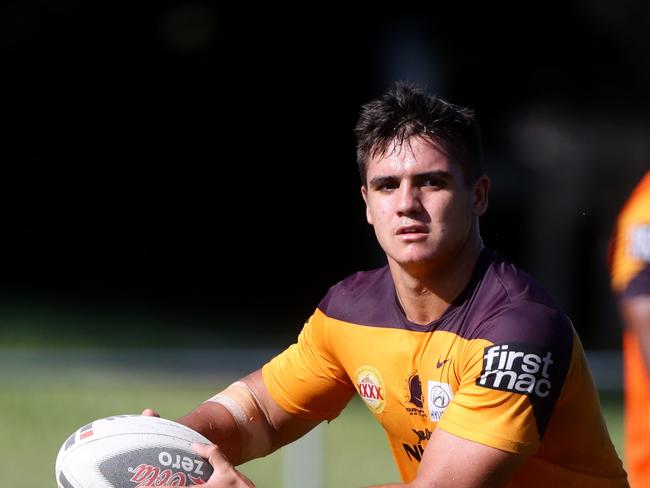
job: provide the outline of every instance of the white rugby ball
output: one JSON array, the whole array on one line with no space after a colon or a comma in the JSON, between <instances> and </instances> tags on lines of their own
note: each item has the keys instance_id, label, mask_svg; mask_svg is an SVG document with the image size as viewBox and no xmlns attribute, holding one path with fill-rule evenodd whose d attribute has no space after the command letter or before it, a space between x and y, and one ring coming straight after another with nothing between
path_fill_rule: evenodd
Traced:
<instances>
[{"instance_id":1,"label":"white rugby ball","mask_svg":"<svg viewBox=\"0 0 650 488\"><path fill-rule=\"evenodd\" d=\"M210 444L208 439L191 429L171 420L141 415L119 415L96 420L76 430L62 445L56 458L55 471L58 488L138 488L150 486L186 486L206 483L213 471L208 462L192 451L191 442Z\"/></svg>"}]
</instances>

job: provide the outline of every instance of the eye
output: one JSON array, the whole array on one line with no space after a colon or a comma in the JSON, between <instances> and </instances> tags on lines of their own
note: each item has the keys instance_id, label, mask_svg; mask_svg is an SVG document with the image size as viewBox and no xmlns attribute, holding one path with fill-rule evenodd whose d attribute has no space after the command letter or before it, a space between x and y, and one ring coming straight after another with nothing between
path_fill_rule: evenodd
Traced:
<instances>
[{"instance_id":1,"label":"eye","mask_svg":"<svg viewBox=\"0 0 650 488\"><path fill-rule=\"evenodd\" d=\"M421 185L422 187L435 188L442 188L446 185L443 179L430 177L422 180Z\"/></svg>"},{"instance_id":2,"label":"eye","mask_svg":"<svg viewBox=\"0 0 650 488\"><path fill-rule=\"evenodd\" d=\"M395 182L386 182L379 185L377 189L380 191L391 191L396 189L399 188L399 184Z\"/></svg>"},{"instance_id":3,"label":"eye","mask_svg":"<svg viewBox=\"0 0 650 488\"><path fill-rule=\"evenodd\" d=\"M389 178L382 178L377 181L372 182L372 187L375 191L384 192L389 192L399 188L399 182L397 179Z\"/></svg>"}]
</instances>

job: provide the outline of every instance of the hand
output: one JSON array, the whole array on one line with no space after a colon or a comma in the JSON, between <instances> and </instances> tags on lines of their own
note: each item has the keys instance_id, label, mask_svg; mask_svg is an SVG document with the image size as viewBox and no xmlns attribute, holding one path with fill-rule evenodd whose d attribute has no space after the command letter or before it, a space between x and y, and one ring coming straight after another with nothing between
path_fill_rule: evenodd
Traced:
<instances>
[{"instance_id":1,"label":"hand","mask_svg":"<svg viewBox=\"0 0 650 488\"><path fill-rule=\"evenodd\" d=\"M228 461L219 448L215 445L209 445L193 443L192 447L197 454L206 459L212 466L214 470L212 475L206 484L200 485L190 485L193 486L200 486L203 488L255 488L255 485L244 475L235 469L232 464ZM170 486L163 486L159 488L174 488Z\"/></svg>"},{"instance_id":2,"label":"hand","mask_svg":"<svg viewBox=\"0 0 650 488\"><path fill-rule=\"evenodd\" d=\"M206 484L193 486L200 486L204 488L255 488L255 485L244 475L235 469L216 445L209 445L193 443L192 447L197 454L208 460L214 470L212 475ZM154 410L148 408L142 411L142 415L160 417L160 415ZM162 486L161 488L172 488L174 487Z\"/></svg>"},{"instance_id":3,"label":"hand","mask_svg":"<svg viewBox=\"0 0 650 488\"><path fill-rule=\"evenodd\" d=\"M201 486L205 488L224 488L228 487L237 488L255 488L253 482L234 468L221 451L218 446L194 443L192 447L197 454L208 460L213 467L214 471L207 484Z\"/></svg>"}]
</instances>

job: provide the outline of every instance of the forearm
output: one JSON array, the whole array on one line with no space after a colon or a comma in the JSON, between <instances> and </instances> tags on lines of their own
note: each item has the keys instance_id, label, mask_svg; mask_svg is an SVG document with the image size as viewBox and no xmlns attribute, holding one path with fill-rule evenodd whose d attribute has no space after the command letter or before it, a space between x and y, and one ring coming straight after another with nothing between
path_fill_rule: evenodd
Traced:
<instances>
[{"instance_id":1,"label":"forearm","mask_svg":"<svg viewBox=\"0 0 650 488\"><path fill-rule=\"evenodd\" d=\"M237 465L241 463L241 435L238 427L233 417L227 409L222 405L215 402L208 401L203 403L187 414L177 420L180 423L189 427L203 435L218 446L232 464Z\"/></svg>"},{"instance_id":2,"label":"forearm","mask_svg":"<svg viewBox=\"0 0 650 488\"><path fill-rule=\"evenodd\" d=\"M200 433L219 446L222 452L232 464L236 465L265 455L299 438L318 424L319 420L304 420L290 415L275 403L264 384L260 369L234 383L177 421Z\"/></svg>"},{"instance_id":3,"label":"forearm","mask_svg":"<svg viewBox=\"0 0 650 488\"><path fill-rule=\"evenodd\" d=\"M259 370L235 382L200 405L178 421L202 434L218 446L232 464L237 465L256 458L265 456L282 445L281 436L273 427L272 419L269 409L273 402L265 394L266 390L263 383Z\"/></svg>"}]
</instances>

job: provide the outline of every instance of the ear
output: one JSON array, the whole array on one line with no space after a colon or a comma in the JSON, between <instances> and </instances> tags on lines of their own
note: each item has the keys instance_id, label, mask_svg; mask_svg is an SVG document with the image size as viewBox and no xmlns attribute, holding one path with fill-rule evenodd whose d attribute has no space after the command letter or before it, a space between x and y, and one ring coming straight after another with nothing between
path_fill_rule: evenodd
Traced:
<instances>
[{"instance_id":1,"label":"ear","mask_svg":"<svg viewBox=\"0 0 650 488\"><path fill-rule=\"evenodd\" d=\"M491 184L490 180L486 175L484 175L478 178L472 186L472 207L474 215L480 217L485 213L488 207L488 195Z\"/></svg>"},{"instance_id":2,"label":"ear","mask_svg":"<svg viewBox=\"0 0 650 488\"><path fill-rule=\"evenodd\" d=\"M371 225L373 225L371 214L369 209L367 188L364 184L361 187L361 194L366 206L366 216L367 222Z\"/></svg>"}]
</instances>

